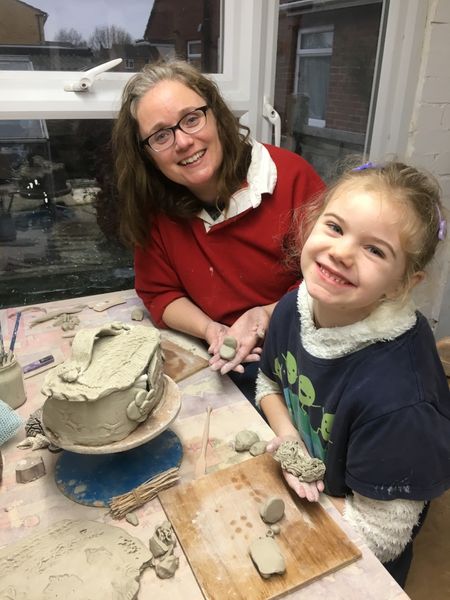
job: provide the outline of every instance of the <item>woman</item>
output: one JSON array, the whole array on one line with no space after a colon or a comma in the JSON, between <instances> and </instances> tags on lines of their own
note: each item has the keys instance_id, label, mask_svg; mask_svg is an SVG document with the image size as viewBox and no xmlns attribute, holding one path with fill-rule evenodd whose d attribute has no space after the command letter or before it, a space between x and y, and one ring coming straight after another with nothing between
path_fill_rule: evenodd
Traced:
<instances>
[{"instance_id":1,"label":"woman","mask_svg":"<svg viewBox=\"0 0 450 600\"><path fill-rule=\"evenodd\" d=\"M189 64L180 60L147 66L130 80L124 90L120 112L113 131L117 185L120 199L120 227L123 238L135 247L135 288L157 326L172 328L205 340L212 355L211 367L223 373L235 371L232 376L245 393L249 394L237 380L244 371L243 362L253 363L259 359L261 344L276 302L289 289L298 284L299 274L283 266L283 246L289 227L292 211L324 187L321 179L302 158L288 151L250 141L248 129L241 126L223 100L215 84ZM234 360L225 361L218 355L224 336L232 336L238 341Z\"/></svg>"}]
</instances>

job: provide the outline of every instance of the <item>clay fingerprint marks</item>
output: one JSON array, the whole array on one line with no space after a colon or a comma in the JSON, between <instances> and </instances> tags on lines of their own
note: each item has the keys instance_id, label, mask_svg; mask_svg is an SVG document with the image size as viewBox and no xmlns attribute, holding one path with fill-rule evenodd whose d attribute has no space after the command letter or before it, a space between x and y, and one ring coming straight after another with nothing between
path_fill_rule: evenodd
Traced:
<instances>
[{"instance_id":1,"label":"clay fingerprint marks","mask_svg":"<svg viewBox=\"0 0 450 600\"><path fill-rule=\"evenodd\" d=\"M59 522L42 532L0 550L0 598L11 598L15 600L61 600L77 600L81 598L105 598L131 600L136 599L139 589L139 579L142 572L149 564L152 557L150 552L141 541L117 527L91 521L66 521Z\"/></svg>"}]
</instances>

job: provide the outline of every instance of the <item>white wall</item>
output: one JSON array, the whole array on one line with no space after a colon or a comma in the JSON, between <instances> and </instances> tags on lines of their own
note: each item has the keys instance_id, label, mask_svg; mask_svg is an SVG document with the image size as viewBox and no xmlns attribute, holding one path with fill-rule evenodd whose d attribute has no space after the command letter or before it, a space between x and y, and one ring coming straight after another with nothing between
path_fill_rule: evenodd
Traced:
<instances>
[{"instance_id":1,"label":"white wall","mask_svg":"<svg viewBox=\"0 0 450 600\"><path fill-rule=\"evenodd\" d=\"M443 202L447 209L447 215L450 220L450 0L428 0L427 16L420 68L418 75L413 114L410 125L406 155L406 159L413 164L427 168L439 179L443 194ZM428 281L416 296L419 305L430 318L438 321L435 331L436 338L450 335L450 282L448 278L450 254L450 241L441 245L436 261L430 271Z\"/></svg>"}]
</instances>

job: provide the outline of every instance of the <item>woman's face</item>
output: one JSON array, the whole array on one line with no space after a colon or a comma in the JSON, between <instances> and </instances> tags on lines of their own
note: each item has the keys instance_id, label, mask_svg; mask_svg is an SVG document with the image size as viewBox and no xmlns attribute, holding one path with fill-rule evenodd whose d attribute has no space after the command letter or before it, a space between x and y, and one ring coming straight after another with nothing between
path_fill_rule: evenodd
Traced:
<instances>
[{"instance_id":1,"label":"woman's face","mask_svg":"<svg viewBox=\"0 0 450 600\"><path fill-rule=\"evenodd\" d=\"M222 146L218 134L216 121L212 111L208 109L206 125L197 133L189 134L177 129L175 133L175 141L172 146L160 152L156 152L147 146L145 147L154 163L167 178L186 187L202 201L214 203L216 199L218 174L223 158ZM186 114L206 104L206 100L181 82L170 80L159 82L138 101L136 116L139 128L140 139L144 139L161 129L174 126Z\"/></svg>"}]
</instances>

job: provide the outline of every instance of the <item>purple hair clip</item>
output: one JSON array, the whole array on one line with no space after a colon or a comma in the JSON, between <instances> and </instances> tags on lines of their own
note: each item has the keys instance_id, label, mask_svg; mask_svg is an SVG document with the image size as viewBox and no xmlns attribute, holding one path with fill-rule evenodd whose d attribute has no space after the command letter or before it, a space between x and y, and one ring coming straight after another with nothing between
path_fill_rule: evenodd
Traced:
<instances>
[{"instance_id":1,"label":"purple hair clip","mask_svg":"<svg viewBox=\"0 0 450 600\"><path fill-rule=\"evenodd\" d=\"M447 223L446 219L443 218L442 215L440 208L438 204L436 204L437 211L438 215L439 223L438 235L438 239L442 241L446 238L447 230Z\"/></svg>"},{"instance_id":2,"label":"purple hair clip","mask_svg":"<svg viewBox=\"0 0 450 600\"><path fill-rule=\"evenodd\" d=\"M352 171L362 171L367 169L376 168L376 165L373 163L369 161L357 167L352 169Z\"/></svg>"}]
</instances>

